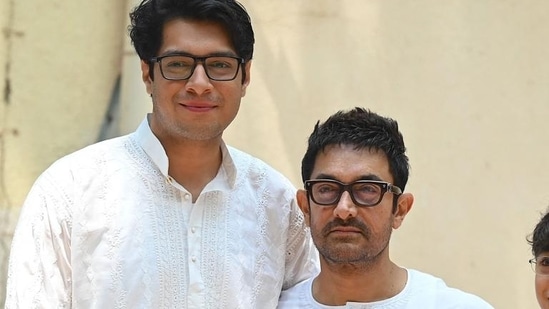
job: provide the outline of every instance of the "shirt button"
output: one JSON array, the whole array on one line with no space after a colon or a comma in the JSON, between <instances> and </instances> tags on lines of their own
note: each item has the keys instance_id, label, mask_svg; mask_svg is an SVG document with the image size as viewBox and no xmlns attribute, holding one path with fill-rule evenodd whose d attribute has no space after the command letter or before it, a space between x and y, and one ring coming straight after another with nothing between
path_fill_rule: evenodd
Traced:
<instances>
[{"instance_id":1,"label":"shirt button","mask_svg":"<svg viewBox=\"0 0 549 309\"><path fill-rule=\"evenodd\" d=\"M193 256L191 259L191 260L193 263L196 262L196 257Z\"/></svg>"},{"instance_id":2,"label":"shirt button","mask_svg":"<svg viewBox=\"0 0 549 309\"><path fill-rule=\"evenodd\" d=\"M187 202L190 198L190 194L189 193L185 193L184 198Z\"/></svg>"},{"instance_id":3,"label":"shirt button","mask_svg":"<svg viewBox=\"0 0 549 309\"><path fill-rule=\"evenodd\" d=\"M192 227L191 230L192 233L195 233L196 229L195 227Z\"/></svg>"}]
</instances>

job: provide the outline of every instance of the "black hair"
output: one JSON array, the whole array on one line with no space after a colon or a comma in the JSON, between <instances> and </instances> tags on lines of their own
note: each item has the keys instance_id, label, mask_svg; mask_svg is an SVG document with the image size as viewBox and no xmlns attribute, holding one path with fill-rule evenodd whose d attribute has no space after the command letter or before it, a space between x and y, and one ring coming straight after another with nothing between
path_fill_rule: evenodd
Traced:
<instances>
[{"instance_id":1,"label":"black hair","mask_svg":"<svg viewBox=\"0 0 549 309\"><path fill-rule=\"evenodd\" d=\"M527 240L531 246L531 250L534 257L538 257L541 253L549 251L549 212L546 212L541 219L537 224L532 233Z\"/></svg>"},{"instance_id":2,"label":"black hair","mask_svg":"<svg viewBox=\"0 0 549 309\"><path fill-rule=\"evenodd\" d=\"M210 21L218 23L224 27L227 32L238 57L243 58L246 62L252 59L255 39L250 17L243 6L235 0L143 0L130 14L131 23L128 29L132 43L140 59L152 65L150 59L156 56L162 43L163 29L166 22L176 19L181 19L201 21Z\"/></svg>"},{"instance_id":3,"label":"black hair","mask_svg":"<svg viewBox=\"0 0 549 309\"><path fill-rule=\"evenodd\" d=\"M398 124L395 120L377 114L361 107L357 107L348 111L339 111L331 116L324 123L317 122L312 133L309 137L307 150L302 160L302 180L305 181L310 179L318 153L330 145L352 145L357 149L361 149L365 148L382 151L386 154L389 164L389 168L394 180L394 185L404 190L409 177L409 164L405 146L402 135L399 131Z\"/></svg>"}]
</instances>

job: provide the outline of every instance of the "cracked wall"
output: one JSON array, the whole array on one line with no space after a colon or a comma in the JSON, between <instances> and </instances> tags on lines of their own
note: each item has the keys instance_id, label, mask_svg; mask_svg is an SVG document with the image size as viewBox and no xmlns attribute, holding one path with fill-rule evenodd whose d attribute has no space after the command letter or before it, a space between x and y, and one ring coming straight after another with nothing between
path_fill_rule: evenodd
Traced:
<instances>
[{"instance_id":1,"label":"cracked wall","mask_svg":"<svg viewBox=\"0 0 549 309\"><path fill-rule=\"evenodd\" d=\"M11 100L11 61L13 49L12 44L13 37L18 34L14 30L14 0L10 1L0 1L0 26L2 35L0 38L0 81L2 81L1 88L2 92L0 106L0 304L4 304L5 294L5 282L7 274L7 263L12 234L18 212L18 208L14 207L7 187L6 174L6 140L12 136L17 136L17 130L8 128L7 123L9 115Z\"/></svg>"},{"instance_id":2,"label":"cracked wall","mask_svg":"<svg viewBox=\"0 0 549 309\"><path fill-rule=\"evenodd\" d=\"M64 155L96 141L100 133L116 81L120 73L121 53L125 30L126 3L122 1L101 0L88 2L55 0L40 1L26 0L0 0L0 24L3 34L0 40L0 76L2 92L0 110L0 306L4 302L6 270L10 244L20 207L35 178L55 160Z\"/></svg>"}]
</instances>

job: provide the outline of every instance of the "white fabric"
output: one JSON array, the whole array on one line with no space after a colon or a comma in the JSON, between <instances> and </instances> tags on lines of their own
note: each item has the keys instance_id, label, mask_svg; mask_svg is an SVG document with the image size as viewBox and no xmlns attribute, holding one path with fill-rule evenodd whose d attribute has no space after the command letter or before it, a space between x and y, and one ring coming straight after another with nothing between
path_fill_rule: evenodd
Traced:
<instances>
[{"instance_id":1,"label":"white fabric","mask_svg":"<svg viewBox=\"0 0 549 309\"><path fill-rule=\"evenodd\" d=\"M416 270L408 269L408 280L404 289L398 294L391 298L385 300L368 303L363 303L349 302L343 306L327 306L316 302L312 295L312 287L313 277L291 288L282 293L278 308L283 309L289 309L298 308L302 309L343 308L366 309L493 309L492 306L479 297L447 286L442 279L433 276Z\"/></svg>"},{"instance_id":2,"label":"white fabric","mask_svg":"<svg viewBox=\"0 0 549 309\"><path fill-rule=\"evenodd\" d=\"M193 205L189 192L167 175L168 159L160 143L152 133L145 119L135 133L90 146L58 160L38 178L24 204L12 244L8 275L6 308L275 308L281 291L317 273L317 257L302 216L295 202L295 189L287 179L261 161L233 148L222 146L223 162L218 174L205 188Z\"/></svg>"}]
</instances>

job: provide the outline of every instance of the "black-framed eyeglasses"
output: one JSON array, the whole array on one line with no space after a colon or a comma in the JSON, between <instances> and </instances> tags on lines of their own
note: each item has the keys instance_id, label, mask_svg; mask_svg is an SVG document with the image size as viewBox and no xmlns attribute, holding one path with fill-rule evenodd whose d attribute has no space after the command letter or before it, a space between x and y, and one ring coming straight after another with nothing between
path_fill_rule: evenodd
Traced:
<instances>
[{"instance_id":1,"label":"black-framed eyeglasses","mask_svg":"<svg viewBox=\"0 0 549 309\"><path fill-rule=\"evenodd\" d=\"M219 81L229 81L235 79L239 71L240 65L246 62L243 58L230 56L219 56L197 57L186 55L174 55L172 54L163 56L150 58L150 61L159 63L160 67L160 71L163 77L168 80L185 80L191 77L196 67L200 62L203 66L206 74L210 80Z\"/></svg>"},{"instance_id":2,"label":"black-framed eyeglasses","mask_svg":"<svg viewBox=\"0 0 549 309\"><path fill-rule=\"evenodd\" d=\"M528 261L530 264L532 269L536 274L544 276L549 276L549 256L538 256L537 258L533 258Z\"/></svg>"},{"instance_id":3,"label":"black-framed eyeglasses","mask_svg":"<svg viewBox=\"0 0 549 309\"><path fill-rule=\"evenodd\" d=\"M388 182L372 180L360 180L347 184L336 180L328 179L305 180L305 188L313 202L319 205L328 206L332 206L338 203L344 191L349 192L352 200L357 206L374 206L380 203L385 193L388 192L398 195L402 194L402 190Z\"/></svg>"}]
</instances>

